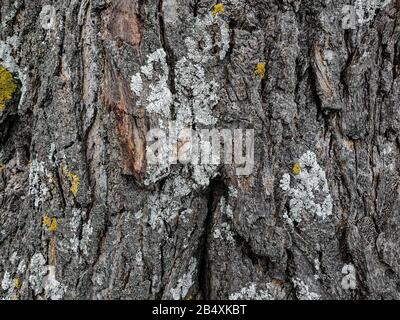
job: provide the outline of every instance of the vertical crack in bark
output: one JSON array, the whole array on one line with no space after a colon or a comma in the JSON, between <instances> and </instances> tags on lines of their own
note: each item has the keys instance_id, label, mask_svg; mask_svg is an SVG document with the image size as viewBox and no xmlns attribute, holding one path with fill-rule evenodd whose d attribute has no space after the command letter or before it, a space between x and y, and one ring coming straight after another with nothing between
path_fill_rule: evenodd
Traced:
<instances>
[{"instance_id":1,"label":"vertical crack in bark","mask_svg":"<svg viewBox=\"0 0 400 320\"><path fill-rule=\"evenodd\" d=\"M227 190L227 188L221 176L219 176L214 179L210 181L208 192L207 215L204 226L204 233L200 249L199 272L199 292L201 297L206 300L210 299L211 293L211 282L210 274L208 257L208 253L210 241L210 234L212 227L214 218L214 214L218 203L221 198Z\"/></svg>"},{"instance_id":2,"label":"vertical crack in bark","mask_svg":"<svg viewBox=\"0 0 400 320\"><path fill-rule=\"evenodd\" d=\"M198 9L200 0L196 0L192 6L193 12L193 16L196 17L197 17L198 13Z\"/></svg>"},{"instance_id":3,"label":"vertical crack in bark","mask_svg":"<svg viewBox=\"0 0 400 320\"><path fill-rule=\"evenodd\" d=\"M295 298L297 299L294 286L291 280L295 266L294 257L292 252L290 249L286 249L287 259L285 274L286 278L285 280L289 283L290 283L291 287L286 296L286 299Z\"/></svg>"},{"instance_id":4,"label":"vertical crack in bark","mask_svg":"<svg viewBox=\"0 0 400 320\"><path fill-rule=\"evenodd\" d=\"M66 208L67 204L67 202L64 193L62 185L62 179L60 175L58 165L57 168L55 171L56 180L57 186L58 191L59 189L59 194L62 202L63 208L64 209Z\"/></svg>"},{"instance_id":5,"label":"vertical crack in bark","mask_svg":"<svg viewBox=\"0 0 400 320\"><path fill-rule=\"evenodd\" d=\"M166 28L165 24L163 8L163 0L159 0L158 5L158 13L160 33L160 39L162 47L166 53L166 57L167 63L169 67L169 78L168 80L171 93L174 94L176 93L175 82L175 68L176 62L175 56L173 50L169 44L167 40L168 36L166 32ZM173 120L177 119L176 118L176 112L173 104L171 104L170 109L171 115Z\"/></svg>"}]
</instances>

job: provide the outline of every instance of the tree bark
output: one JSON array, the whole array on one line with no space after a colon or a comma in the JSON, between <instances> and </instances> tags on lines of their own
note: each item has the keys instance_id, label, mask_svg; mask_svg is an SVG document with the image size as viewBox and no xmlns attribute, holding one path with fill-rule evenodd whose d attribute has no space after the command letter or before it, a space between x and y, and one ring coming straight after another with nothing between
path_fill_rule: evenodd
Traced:
<instances>
[{"instance_id":1,"label":"tree bark","mask_svg":"<svg viewBox=\"0 0 400 320\"><path fill-rule=\"evenodd\" d=\"M400 299L400 239L399 184L400 134L399 19L400 0L393 0L375 8L363 24L358 20L353 30L342 26L344 0L226 0L218 2L209 0L63 0L48 1L0 0L0 61L4 109L0 113L0 299ZM181 128L254 129L254 169L250 175L237 175L236 165L151 164L147 156L149 129L167 127L172 120Z\"/></svg>"}]
</instances>

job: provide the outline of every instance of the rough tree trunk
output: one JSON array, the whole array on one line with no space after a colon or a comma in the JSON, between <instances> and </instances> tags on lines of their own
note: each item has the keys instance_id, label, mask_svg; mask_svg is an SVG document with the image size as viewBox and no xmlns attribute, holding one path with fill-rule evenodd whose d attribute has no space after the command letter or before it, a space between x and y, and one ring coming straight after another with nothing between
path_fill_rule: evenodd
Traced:
<instances>
[{"instance_id":1,"label":"rough tree trunk","mask_svg":"<svg viewBox=\"0 0 400 320\"><path fill-rule=\"evenodd\" d=\"M399 200L400 119L399 108L400 79L399 0L393 0L377 9L371 20L346 31L342 25L342 7L352 3L344 0L224 0L223 7L210 0L0 0L0 63L1 67L0 108L0 298L41 299L229 299L400 299L400 223ZM151 166L146 159L146 132L153 127L166 127L169 121L192 128L255 129L255 168L249 176L238 176L233 165L206 166L185 164Z\"/></svg>"}]
</instances>

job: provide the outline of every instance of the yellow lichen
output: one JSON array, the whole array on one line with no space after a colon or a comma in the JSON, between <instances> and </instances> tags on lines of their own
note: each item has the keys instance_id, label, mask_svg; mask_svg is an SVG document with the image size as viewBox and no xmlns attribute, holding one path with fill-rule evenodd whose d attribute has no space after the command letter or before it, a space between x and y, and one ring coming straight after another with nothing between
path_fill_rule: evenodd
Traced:
<instances>
[{"instance_id":1,"label":"yellow lichen","mask_svg":"<svg viewBox=\"0 0 400 320\"><path fill-rule=\"evenodd\" d=\"M14 280L15 284L15 288L18 289L20 288L20 281L19 277L16 277Z\"/></svg>"},{"instance_id":2,"label":"yellow lichen","mask_svg":"<svg viewBox=\"0 0 400 320\"><path fill-rule=\"evenodd\" d=\"M43 225L45 225L46 226L48 231L51 232L56 232L58 228L57 218L55 217L50 218L48 215L45 215L43 219Z\"/></svg>"},{"instance_id":3,"label":"yellow lichen","mask_svg":"<svg viewBox=\"0 0 400 320\"><path fill-rule=\"evenodd\" d=\"M220 14L224 13L225 7L224 9L224 5L223 3L219 3L215 5L214 5L212 13L214 17L218 14Z\"/></svg>"},{"instance_id":4,"label":"yellow lichen","mask_svg":"<svg viewBox=\"0 0 400 320\"><path fill-rule=\"evenodd\" d=\"M77 196L80 184L80 177L76 174L67 170L68 169L64 168L64 173L66 176L70 181L71 185L70 190L71 192L74 196L75 197Z\"/></svg>"},{"instance_id":5,"label":"yellow lichen","mask_svg":"<svg viewBox=\"0 0 400 320\"><path fill-rule=\"evenodd\" d=\"M266 78L265 77L266 71L266 63L264 62L262 63L258 63L256 68L255 73L262 79Z\"/></svg>"},{"instance_id":6,"label":"yellow lichen","mask_svg":"<svg viewBox=\"0 0 400 320\"><path fill-rule=\"evenodd\" d=\"M54 216L51 221L51 224L49 228L47 229L51 232L56 232L58 228L58 225L57 220Z\"/></svg>"},{"instance_id":7,"label":"yellow lichen","mask_svg":"<svg viewBox=\"0 0 400 320\"><path fill-rule=\"evenodd\" d=\"M51 218L47 215L46 214L43 218L43 225L47 226L48 228L51 224Z\"/></svg>"},{"instance_id":8,"label":"yellow lichen","mask_svg":"<svg viewBox=\"0 0 400 320\"><path fill-rule=\"evenodd\" d=\"M0 109L1 111L5 111L6 107L6 102L10 101L12 99L13 95L17 89L17 84L14 79L12 74L6 69L2 66L0 66Z\"/></svg>"},{"instance_id":9,"label":"yellow lichen","mask_svg":"<svg viewBox=\"0 0 400 320\"><path fill-rule=\"evenodd\" d=\"M293 166L292 171L295 175L299 175L300 174L302 169L301 170L301 166L300 163L295 163Z\"/></svg>"},{"instance_id":10,"label":"yellow lichen","mask_svg":"<svg viewBox=\"0 0 400 320\"><path fill-rule=\"evenodd\" d=\"M6 168L6 166L5 165L0 163L0 172L4 171Z\"/></svg>"}]
</instances>

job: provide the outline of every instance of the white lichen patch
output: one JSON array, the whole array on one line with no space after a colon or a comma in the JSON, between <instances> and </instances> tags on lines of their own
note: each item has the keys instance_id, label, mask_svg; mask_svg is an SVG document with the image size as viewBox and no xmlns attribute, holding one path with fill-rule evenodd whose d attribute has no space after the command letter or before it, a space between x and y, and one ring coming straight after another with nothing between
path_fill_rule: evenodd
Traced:
<instances>
[{"instance_id":1,"label":"white lichen patch","mask_svg":"<svg viewBox=\"0 0 400 320\"><path fill-rule=\"evenodd\" d=\"M150 215L147 222L148 222L153 230L158 230L159 234L163 231L164 222L170 222L178 216L179 205L174 201L168 202L167 198L170 196L164 194L160 195L150 195L148 202L150 206Z\"/></svg>"},{"instance_id":2,"label":"white lichen patch","mask_svg":"<svg viewBox=\"0 0 400 320\"><path fill-rule=\"evenodd\" d=\"M193 171L192 178L195 183L193 185L194 190L198 187L205 187L209 185L212 178L215 177L217 166L209 165L196 164L194 165L193 166Z\"/></svg>"},{"instance_id":3,"label":"white lichen patch","mask_svg":"<svg viewBox=\"0 0 400 320\"><path fill-rule=\"evenodd\" d=\"M57 300L61 300L63 297L65 293L66 289L66 287L58 281L57 282L56 275L56 271L54 266L48 266L48 273L46 277L44 277L43 281L43 285L46 299Z\"/></svg>"},{"instance_id":4,"label":"white lichen patch","mask_svg":"<svg viewBox=\"0 0 400 320\"><path fill-rule=\"evenodd\" d=\"M180 220L182 223L187 224L189 221L189 217L193 215L193 210L191 209L185 209L185 210L181 212L179 216ZM186 241L189 237L190 239L190 232L188 235L188 238L185 238Z\"/></svg>"},{"instance_id":5,"label":"white lichen patch","mask_svg":"<svg viewBox=\"0 0 400 320\"><path fill-rule=\"evenodd\" d=\"M72 211L72 216L69 223L71 230L76 231L78 231L78 229L80 225L82 217L82 213L81 209L77 208L73 208Z\"/></svg>"},{"instance_id":6,"label":"white lichen patch","mask_svg":"<svg viewBox=\"0 0 400 320\"><path fill-rule=\"evenodd\" d=\"M285 191L289 191L290 190L290 186L291 178L289 174L284 174L280 182L280 188Z\"/></svg>"},{"instance_id":7,"label":"white lichen patch","mask_svg":"<svg viewBox=\"0 0 400 320\"><path fill-rule=\"evenodd\" d=\"M195 273L197 266L197 261L195 258L191 258L189 264L188 268L188 272L181 278L178 281L176 287L170 289L170 291L171 295L174 300L180 300L186 298L187 295L191 287L193 286L195 277Z\"/></svg>"},{"instance_id":8,"label":"white lichen patch","mask_svg":"<svg viewBox=\"0 0 400 320\"><path fill-rule=\"evenodd\" d=\"M82 238L80 242L80 248L85 255L88 256L89 252L90 243L92 234L93 234L93 228L91 223L91 219L89 219L89 221L83 225L82 236Z\"/></svg>"},{"instance_id":9,"label":"white lichen patch","mask_svg":"<svg viewBox=\"0 0 400 320\"><path fill-rule=\"evenodd\" d=\"M299 300L318 300L320 299L320 295L311 291L307 285L300 279L296 278L295 278L291 280L293 281L292 282L296 291L296 295Z\"/></svg>"},{"instance_id":10,"label":"white lichen patch","mask_svg":"<svg viewBox=\"0 0 400 320\"><path fill-rule=\"evenodd\" d=\"M317 258L315 259L314 260L314 266L316 273L315 275L314 273L314 278L315 280L319 280L320 279L320 275L319 274L321 270L321 264L319 259Z\"/></svg>"},{"instance_id":11,"label":"white lichen patch","mask_svg":"<svg viewBox=\"0 0 400 320\"><path fill-rule=\"evenodd\" d=\"M73 235L69 240L69 247L72 252L78 252L79 244L79 239L78 235L80 224L81 226L82 213L80 209L75 208L73 209L72 210L72 216L70 221L69 224L70 229L73 234Z\"/></svg>"},{"instance_id":12,"label":"white lichen patch","mask_svg":"<svg viewBox=\"0 0 400 320\"><path fill-rule=\"evenodd\" d=\"M328 184L325 171L319 165L317 161L316 156L313 152L308 151L300 158L298 163L294 167L293 171L296 173L292 176L289 174L284 174L280 182L280 188L288 194L290 198L289 203L290 211L284 216L291 225L294 221L298 223L304 220L308 220L318 218L323 220L332 215L333 203L329 190Z\"/></svg>"},{"instance_id":13,"label":"white lichen patch","mask_svg":"<svg viewBox=\"0 0 400 320\"><path fill-rule=\"evenodd\" d=\"M218 57L221 61L225 58L230 46L230 33L228 24L218 15L214 17L210 12L210 14L202 17L196 17L196 20L194 24L192 36L186 38L185 42L188 52L188 58L195 63L204 64L208 62L213 56L213 51L219 52Z\"/></svg>"},{"instance_id":14,"label":"white lichen patch","mask_svg":"<svg viewBox=\"0 0 400 320\"><path fill-rule=\"evenodd\" d=\"M214 229L213 235L214 239L221 239L227 242L228 244L233 245L235 244L234 235L229 224L225 222L219 226Z\"/></svg>"},{"instance_id":15,"label":"white lichen patch","mask_svg":"<svg viewBox=\"0 0 400 320\"><path fill-rule=\"evenodd\" d=\"M188 56L179 60L176 66L176 103L175 107L176 113L177 130L194 126L210 125L214 126L217 122L217 118L213 114L213 109L218 104L220 95L219 90L220 86L216 81L207 79L206 73L203 65L213 57L211 51L215 46L212 39L209 28L213 25L214 21L222 21L224 20L214 19L211 15L201 18L197 18L196 23L194 27L192 36L185 39L185 43L187 48ZM207 186L217 167L213 165L199 163L193 163L193 179L198 186ZM199 131L192 137L194 141L201 141L200 149L207 148L203 144L208 143L201 139Z\"/></svg>"},{"instance_id":16,"label":"white lichen patch","mask_svg":"<svg viewBox=\"0 0 400 320\"><path fill-rule=\"evenodd\" d=\"M16 251L12 253L9 260L10 260L10 262L14 265L15 265L19 258L18 255L18 254Z\"/></svg>"},{"instance_id":17,"label":"white lichen patch","mask_svg":"<svg viewBox=\"0 0 400 320\"><path fill-rule=\"evenodd\" d=\"M276 178L271 174L269 173L263 177L263 184L265 192L265 193L267 196L271 196L273 194L275 183Z\"/></svg>"},{"instance_id":18,"label":"white lichen patch","mask_svg":"<svg viewBox=\"0 0 400 320\"><path fill-rule=\"evenodd\" d=\"M29 266L29 283L35 295L39 295L43 294L44 299L60 300L63 298L66 291L66 287L56 279L56 271L55 266L46 265L46 260L42 253L35 253L32 257Z\"/></svg>"},{"instance_id":19,"label":"white lichen patch","mask_svg":"<svg viewBox=\"0 0 400 320\"><path fill-rule=\"evenodd\" d=\"M342 270L342 274L344 275L342 279L341 284L342 289L347 290L355 290L356 288L356 272L355 267L351 264L347 264L343 266Z\"/></svg>"},{"instance_id":20,"label":"white lichen patch","mask_svg":"<svg viewBox=\"0 0 400 320\"><path fill-rule=\"evenodd\" d=\"M143 83L142 78L140 73L136 73L138 74L133 75L131 79L131 90L138 96L140 96L143 90Z\"/></svg>"},{"instance_id":21,"label":"white lichen patch","mask_svg":"<svg viewBox=\"0 0 400 320\"><path fill-rule=\"evenodd\" d=\"M239 193L238 189L231 185L231 186L228 187L228 194L230 198L238 198Z\"/></svg>"},{"instance_id":22,"label":"white lichen patch","mask_svg":"<svg viewBox=\"0 0 400 320\"><path fill-rule=\"evenodd\" d=\"M219 16L213 17L210 12L207 16L195 17L193 27L188 37L184 40L187 51L186 55L179 58L175 66L175 73L174 82L175 94L171 93L169 86L169 75L170 71L167 62L167 53L162 49L158 49L147 57L147 61L131 79L131 89L137 98L137 105L143 106L151 116L152 124L155 117L158 128L152 128L152 134L155 129L165 130L173 118L175 125L174 130L154 139L147 137L148 142L146 151L146 159L157 160L147 162L145 184L150 185L164 178L170 174L173 162L169 161L169 155L176 153L175 146L168 143L160 143L160 140L168 139L168 134L179 136L188 128L200 128L206 126L215 126L219 120L212 114L220 99L220 86L213 74L209 74L203 65L212 59L216 61L224 59L229 48L230 36L229 25ZM192 162L188 166L192 166L192 178L194 182L193 188L207 186L219 166ZM174 14L175 1L164 1L163 6ZM199 131L190 136L197 141L201 141ZM191 141L184 144L190 148L196 144ZM160 162L158 157L154 157L155 154L164 156ZM154 148L159 152L153 152Z\"/></svg>"},{"instance_id":23,"label":"white lichen patch","mask_svg":"<svg viewBox=\"0 0 400 320\"><path fill-rule=\"evenodd\" d=\"M94 274L92 279L93 283L95 283L97 286L102 287L106 281L106 276L102 273L98 273Z\"/></svg>"},{"instance_id":24,"label":"white lichen patch","mask_svg":"<svg viewBox=\"0 0 400 320\"><path fill-rule=\"evenodd\" d=\"M17 65L12 55L13 48L12 47L8 42L0 41L0 56L1 64L8 70L13 73L17 71Z\"/></svg>"},{"instance_id":25,"label":"white lichen patch","mask_svg":"<svg viewBox=\"0 0 400 320\"><path fill-rule=\"evenodd\" d=\"M140 210L134 214L136 220L138 220L142 219L143 215L143 212L144 211Z\"/></svg>"},{"instance_id":26,"label":"white lichen patch","mask_svg":"<svg viewBox=\"0 0 400 320\"><path fill-rule=\"evenodd\" d=\"M230 295L228 300L282 300L285 296L285 292L282 286L277 285L273 283L267 283L264 289L257 290L257 285L253 283L248 286L241 289L241 291Z\"/></svg>"},{"instance_id":27,"label":"white lichen patch","mask_svg":"<svg viewBox=\"0 0 400 320\"><path fill-rule=\"evenodd\" d=\"M376 10L381 9L382 9L388 5L392 0L356 0L355 3L355 11L357 19L358 24L363 24L373 20L376 14Z\"/></svg>"},{"instance_id":28,"label":"white lichen patch","mask_svg":"<svg viewBox=\"0 0 400 320\"><path fill-rule=\"evenodd\" d=\"M43 288L43 279L44 277L47 273L46 261L44 257L41 253L35 253L32 257L29 266L30 275L29 276L29 282L35 294L39 294L42 292Z\"/></svg>"},{"instance_id":29,"label":"white lichen patch","mask_svg":"<svg viewBox=\"0 0 400 320\"><path fill-rule=\"evenodd\" d=\"M212 110L219 103L219 86L214 80L207 81L204 68L199 64L194 63L186 58L183 58L177 62L176 69L176 74L177 78L176 83L176 89L177 93L176 98L177 128L179 130L194 124L213 125L218 121L212 114Z\"/></svg>"},{"instance_id":30,"label":"white lichen patch","mask_svg":"<svg viewBox=\"0 0 400 320\"><path fill-rule=\"evenodd\" d=\"M149 210L149 214L144 215L143 212L138 215L143 223L148 223L154 231L155 229L160 233L164 230L165 224L176 223L178 216L183 223L190 211L183 209L182 199L190 194L192 190L191 182L185 179L181 176L177 175L166 181L161 194L158 192L153 193L148 197L147 206Z\"/></svg>"},{"instance_id":31,"label":"white lichen patch","mask_svg":"<svg viewBox=\"0 0 400 320\"><path fill-rule=\"evenodd\" d=\"M82 215L83 215L81 209L73 208L71 217L69 219L69 223L66 223L64 227L64 231L68 231L71 235L61 240L58 244L58 248L63 252L70 252L77 253L79 248L79 244L80 244L78 235L79 233L79 228L81 224Z\"/></svg>"},{"instance_id":32,"label":"white lichen patch","mask_svg":"<svg viewBox=\"0 0 400 320\"><path fill-rule=\"evenodd\" d=\"M144 264L143 259L143 254L141 250L138 250L135 256L135 263L138 268L143 268Z\"/></svg>"},{"instance_id":33,"label":"white lichen patch","mask_svg":"<svg viewBox=\"0 0 400 320\"><path fill-rule=\"evenodd\" d=\"M17 273L19 274L23 274L26 270L26 265L25 260L21 260L18 265L17 269Z\"/></svg>"},{"instance_id":34,"label":"white lichen patch","mask_svg":"<svg viewBox=\"0 0 400 320\"><path fill-rule=\"evenodd\" d=\"M170 116L170 107L173 101L173 96L168 86L169 68L166 59L166 52L162 49L158 49L147 57L147 61L146 65L142 66L140 71L131 77L131 89L139 99L138 104L145 104L146 110L150 113L154 113L159 114L168 119Z\"/></svg>"},{"instance_id":35,"label":"white lichen patch","mask_svg":"<svg viewBox=\"0 0 400 320\"><path fill-rule=\"evenodd\" d=\"M56 9L51 5L44 5L40 13L39 18L42 28L46 30L50 30L55 28L56 22Z\"/></svg>"},{"instance_id":36,"label":"white lichen patch","mask_svg":"<svg viewBox=\"0 0 400 320\"><path fill-rule=\"evenodd\" d=\"M220 60L224 60L229 50L230 46L230 31L228 25L228 24L223 21L220 25L220 31L221 39L219 42L220 51L219 56Z\"/></svg>"},{"instance_id":37,"label":"white lichen patch","mask_svg":"<svg viewBox=\"0 0 400 320\"><path fill-rule=\"evenodd\" d=\"M49 189L47 185L48 179L47 175L47 171L45 167L45 163L34 159L31 163L29 170L29 193L34 200L34 205L36 208L46 200L49 194Z\"/></svg>"},{"instance_id":38,"label":"white lichen patch","mask_svg":"<svg viewBox=\"0 0 400 320\"><path fill-rule=\"evenodd\" d=\"M1 288L6 291L7 290L12 286L12 279L10 273L7 271L5 271L1 284Z\"/></svg>"}]
</instances>

